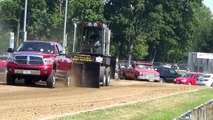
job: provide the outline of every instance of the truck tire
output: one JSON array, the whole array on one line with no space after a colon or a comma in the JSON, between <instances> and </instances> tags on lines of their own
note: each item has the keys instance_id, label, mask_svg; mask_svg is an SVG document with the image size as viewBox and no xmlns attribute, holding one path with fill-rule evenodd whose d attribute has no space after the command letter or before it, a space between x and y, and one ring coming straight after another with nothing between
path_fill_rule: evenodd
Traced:
<instances>
[{"instance_id":1,"label":"truck tire","mask_svg":"<svg viewBox=\"0 0 213 120\"><path fill-rule=\"evenodd\" d=\"M138 80L138 76L136 75L134 75L134 80Z\"/></svg>"},{"instance_id":2,"label":"truck tire","mask_svg":"<svg viewBox=\"0 0 213 120\"><path fill-rule=\"evenodd\" d=\"M15 75L10 75L8 73L6 77L7 81L7 85L14 85L15 83L15 79L17 79L13 76Z\"/></svg>"},{"instance_id":3,"label":"truck tire","mask_svg":"<svg viewBox=\"0 0 213 120\"><path fill-rule=\"evenodd\" d=\"M110 85L111 75L111 71L109 66L106 70L106 86L109 86Z\"/></svg>"},{"instance_id":4,"label":"truck tire","mask_svg":"<svg viewBox=\"0 0 213 120\"><path fill-rule=\"evenodd\" d=\"M56 75L55 70L52 70L51 74L48 76L47 81L47 87L50 88L55 88L56 86Z\"/></svg>"},{"instance_id":5,"label":"truck tire","mask_svg":"<svg viewBox=\"0 0 213 120\"><path fill-rule=\"evenodd\" d=\"M100 67L100 79L99 77L100 81L101 82L103 83L100 85L105 86L106 84L106 71L105 67Z\"/></svg>"},{"instance_id":6,"label":"truck tire","mask_svg":"<svg viewBox=\"0 0 213 120\"><path fill-rule=\"evenodd\" d=\"M165 83L165 79L164 78L160 78L159 81L161 83Z\"/></svg>"},{"instance_id":7,"label":"truck tire","mask_svg":"<svg viewBox=\"0 0 213 120\"><path fill-rule=\"evenodd\" d=\"M66 75L65 82L65 86L68 86L68 88L71 84L71 71L69 70Z\"/></svg>"},{"instance_id":8,"label":"truck tire","mask_svg":"<svg viewBox=\"0 0 213 120\"><path fill-rule=\"evenodd\" d=\"M126 80L127 80L127 78L125 74L123 74L123 78L121 79Z\"/></svg>"}]
</instances>

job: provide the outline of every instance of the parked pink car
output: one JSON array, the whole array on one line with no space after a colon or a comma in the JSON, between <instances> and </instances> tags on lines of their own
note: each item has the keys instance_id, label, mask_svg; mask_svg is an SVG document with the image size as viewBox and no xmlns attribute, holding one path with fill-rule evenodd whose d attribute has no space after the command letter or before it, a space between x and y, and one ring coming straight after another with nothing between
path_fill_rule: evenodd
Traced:
<instances>
[{"instance_id":1,"label":"parked pink car","mask_svg":"<svg viewBox=\"0 0 213 120\"><path fill-rule=\"evenodd\" d=\"M174 83L179 84L192 85L196 85L196 83L197 79L201 76L203 76L203 74L198 72L189 72L185 74L181 77L177 77L179 78L174 79Z\"/></svg>"}]
</instances>

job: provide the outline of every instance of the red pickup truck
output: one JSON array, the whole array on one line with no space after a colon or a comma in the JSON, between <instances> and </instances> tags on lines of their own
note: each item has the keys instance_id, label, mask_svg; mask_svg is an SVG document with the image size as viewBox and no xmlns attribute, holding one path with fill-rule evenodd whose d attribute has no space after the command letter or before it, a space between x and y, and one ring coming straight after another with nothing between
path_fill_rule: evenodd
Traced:
<instances>
[{"instance_id":1,"label":"red pickup truck","mask_svg":"<svg viewBox=\"0 0 213 120\"><path fill-rule=\"evenodd\" d=\"M24 83L27 85L32 85L36 82L41 81L46 81L47 85L47 87L51 88L55 88L56 86L56 79L64 79L67 86L69 86L71 82L71 71L72 63L71 59L65 57L65 51L63 48L60 44L56 42L40 41L26 41L21 44L15 52L13 49L8 49L8 50L11 54L8 59L7 70L7 84L10 85L14 85L15 83L16 77L18 80L23 79L24 79Z\"/></svg>"},{"instance_id":2,"label":"red pickup truck","mask_svg":"<svg viewBox=\"0 0 213 120\"><path fill-rule=\"evenodd\" d=\"M132 67L122 68L120 70L120 77L124 79L128 79L143 80L156 81L160 81L160 74L156 71L153 69L153 65L151 63L141 62L133 62L131 66Z\"/></svg>"}]
</instances>

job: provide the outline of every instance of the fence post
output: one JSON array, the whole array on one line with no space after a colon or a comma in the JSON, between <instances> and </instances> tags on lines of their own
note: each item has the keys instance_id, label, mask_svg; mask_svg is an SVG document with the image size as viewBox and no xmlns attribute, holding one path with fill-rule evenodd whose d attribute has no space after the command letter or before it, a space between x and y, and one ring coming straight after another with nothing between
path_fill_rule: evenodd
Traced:
<instances>
[{"instance_id":1,"label":"fence post","mask_svg":"<svg viewBox=\"0 0 213 120\"><path fill-rule=\"evenodd\" d=\"M213 120L213 105L212 104L208 104L208 106L206 106L206 120Z\"/></svg>"}]
</instances>

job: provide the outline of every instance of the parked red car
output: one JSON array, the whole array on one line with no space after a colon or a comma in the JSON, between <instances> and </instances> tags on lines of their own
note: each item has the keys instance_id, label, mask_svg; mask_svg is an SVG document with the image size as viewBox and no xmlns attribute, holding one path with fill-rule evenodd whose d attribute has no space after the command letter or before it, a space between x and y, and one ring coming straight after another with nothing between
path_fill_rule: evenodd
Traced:
<instances>
[{"instance_id":1,"label":"parked red car","mask_svg":"<svg viewBox=\"0 0 213 120\"><path fill-rule=\"evenodd\" d=\"M185 74L181 77L177 77L179 78L174 79L174 83L179 84L193 85L197 85L196 84L197 79L201 76L203 76L203 74L198 72L189 72Z\"/></svg>"}]
</instances>

